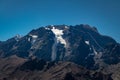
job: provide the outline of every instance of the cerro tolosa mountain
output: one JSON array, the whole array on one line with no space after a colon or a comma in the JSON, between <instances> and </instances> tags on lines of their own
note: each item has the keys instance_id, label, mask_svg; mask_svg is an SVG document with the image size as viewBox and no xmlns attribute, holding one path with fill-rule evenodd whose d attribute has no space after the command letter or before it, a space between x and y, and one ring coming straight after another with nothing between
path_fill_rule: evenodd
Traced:
<instances>
[{"instance_id":1,"label":"cerro tolosa mountain","mask_svg":"<svg viewBox=\"0 0 120 80\"><path fill-rule=\"evenodd\" d=\"M85 25L81 24L81 25L70 26L64 25L50 25L45 27L41 27L37 29L35 29L31 31L26 35L21 37L22 36L18 35L6 41L1 41L0 44L0 80L120 80L120 67L120 44L118 43L112 38L108 36L101 35L95 27L90 27L89 25Z\"/></svg>"}]
</instances>

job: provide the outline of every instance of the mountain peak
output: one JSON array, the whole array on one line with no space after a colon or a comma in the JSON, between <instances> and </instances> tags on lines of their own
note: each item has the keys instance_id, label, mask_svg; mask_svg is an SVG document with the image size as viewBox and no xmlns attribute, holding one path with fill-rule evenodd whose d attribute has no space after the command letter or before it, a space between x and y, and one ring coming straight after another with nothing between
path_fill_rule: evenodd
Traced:
<instances>
[{"instance_id":1,"label":"mountain peak","mask_svg":"<svg viewBox=\"0 0 120 80\"><path fill-rule=\"evenodd\" d=\"M26 57L35 56L38 58L42 58L48 61L50 60L55 61L63 60L67 61L66 60L74 62L78 64L80 64L85 65L83 64L89 56L90 55L94 53L94 54L98 54L99 51L103 52L104 50L105 45L109 43L117 43L112 39L108 37L100 35L95 27L91 27L88 25L81 24L81 25L70 26L64 25L49 25L45 27L41 27L37 29L33 30L25 36L22 37L19 35L16 36L15 39L17 42L13 41L15 40L11 40L4 42L7 44L3 44L1 43L2 46L4 46L8 44L12 44L11 45L9 48L10 51L4 50L4 47L0 48L4 56L13 55L15 54L19 56ZM81 62L78 61L81 60ZM79 60L74 60L77 59Z\"/></svg>"},{"instance_id":2,"label":"mountain peak","mask_svg":"<svg viewBox=\"0 0 120 80\"><path fill-rule=\"evenodd\" d=\"M19 34L18 34L14 37L16 41L20 41L18 40L21 39L23 37Z\"/></svg>"},{"instance_id":3,"label":"mountain peak","mask_svg":"<svg viewBox=\"0 0 120 80\"><path fill-rule=\"evenodd\" d=\"M83 79L83 76L85 80L86 80L86 76L93 80L99 79L104 80L110 80L103 76L107 76L105 75L100 72L93 74L95 75L91 74L87 69L82 70L81 67L77 66L78 65L82 66L88 69L97 70L103 70L105 66L115 65L119 63L120 63L120 56L119 54L120 50L120 46L115 40L110 37L101 35L95 27L91 27L88 25L80 24L82 25L74 25L76 26L68 25L49 25L45 27L41 27L33 30L26 35L22 37L19 35L6 41L2 42L0 42L0 60L1 64L9 58L11 59L11 56L15 56L21 60L26 59L25 64L23 60L22 63L19 68L17 64L15 67L17 71L18 68L18 72L19 74L19 69L22 69L23 73L26 71L30 72L28 71L34 72L34 70L38 70L43 71L43 74L46 74L55 76L62 73L65 69L71 72L67 72L62 76L60 76L66 80L70 77L73 79L77 80L75 75L78 75L79 79ZM92 76L98 76L98 75L101 77L95 78ZM78 72L78 71L82 71L82 75ZM84 75L84 70L89 72L85 72L85 74ZM54 77L51 77L52 80L54 80ZM4 67L6 68L5 71L8 67ZM51 72L50 74L47 72ZM44 79L46 80L45 76ZM3 62L1 60L2 58ZM44 63L43 64L43 65L40 64ZM6 66L8 65L3 65ZM0 68L2 71L1 67Z\"/></svg>"}]
</instances>

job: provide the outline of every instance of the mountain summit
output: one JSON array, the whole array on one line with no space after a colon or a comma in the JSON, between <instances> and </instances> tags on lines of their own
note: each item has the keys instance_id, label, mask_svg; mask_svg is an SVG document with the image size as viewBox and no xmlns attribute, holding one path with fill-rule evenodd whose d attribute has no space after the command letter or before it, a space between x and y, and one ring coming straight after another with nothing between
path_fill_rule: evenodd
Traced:
<instances>
[{"instance_id":1,"label":"mountain summit","mask_svg":"<svg viewBox=\"0 0 120 80\"><path fill-rule=\"evenodd\" d=\"M8 41L0 42L0 58L3 59L9 58L13 56L15 56L23 59L24 60L30 60L34 58L43 60L46 62L54 62L56 63L60 61L67 62L72 62L78 65L80 65L88 69L97 70L103 69L106 65L111 65L118 64L120 61L120 44L118 43L112 38L108 36L101 35L95 27L90 27L89 25L85 25L81 24L81 25L70 26L64 25L50 25L45 27L41 27L37 29L35 29L31 31L26 35L22 37L21 38L18 34L17 36L7 40Z\"/></svg>"}]
</instances>

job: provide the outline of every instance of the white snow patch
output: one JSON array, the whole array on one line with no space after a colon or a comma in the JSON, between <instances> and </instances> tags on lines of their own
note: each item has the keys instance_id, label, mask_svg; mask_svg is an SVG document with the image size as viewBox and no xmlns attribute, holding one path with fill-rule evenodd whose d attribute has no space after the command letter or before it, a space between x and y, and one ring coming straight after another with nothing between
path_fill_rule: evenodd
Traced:
<instances>
[{"instance_id":1,"label":"white snow patch","mask_svg":"<svg viewBox=\"0 0 120 80\"><path fill-rule=\"evenodd\" d=\"M30 35L32 34L28 35L32 37L32 39L31 38L27 38L29 39L27 40L32 42L32 44L35 43L35 42L38 37L37 35ZM31 41L31 40L32 40L32 41Z\"/></svg>"},{"instance_id":2,"label":"white snow patch","mask_svg":"<svg viewBox=\"0 0 120 80\"><path fill-rule=\"evenodd\" d=\"M28 40L30 43L31 40L29 36Z\"/></svg>"},{"instance_id":3,"label":"white snow patch","mask_svg":"<svg viewBox=\"0 0 120 80\"><path fill-rule=\"evenodd\" d=\"M56 47L58 43L64 44L65 49L66 47L66 42L62 37L63 33L64 35L63 30L55 29L55 28L54 26L51 30L55 35L54 41L55 41L52 47L52 53L51 58L53 62L55 60L57 55L56 52L57 51ZM64 54L61 54L60 58L61 60L63 56L62 55Z\"/></svg>"},{"instance_id":4,"label":"white snow patch","mask_svg":"<svg viewBox=\"0 0 120 80\"><path fill-rule=\"evenodd\" d=\"M15 40L18 41L19 41L20 38L21 40L22 36L18 34L15 36Z\"/></svg>"},{"instance_id":5,"label":"white snow patch","mask_svg":"<svg viewBox=\"0 0 120 80\"><path fill-rule=\"evenodd\" d=\"M30 35L31 37L35 39L39 37L36 35Z\"/></svg>"},{"instance_id":6,"label":"white snow patch","mask_svg":"<svg viewBox=\"0 0 120 80\"><path fill-rule=\"evenodd\" d=\"M86 41L84 42L88 45L90 45L89 41Z\"/></svg>"},{"instance_id":7,"label":"white snow patch","mask_svg":"<svg viewBox=\"0 0 120 80\"><path fill-rule=\"evenodd\" d=\"M51 29L46 27L46 28L44 29L49 30Z\"/></svg>"},{"instance_id":8,"label":"white snow patch","mask_svg":"<svg viewBox=\"0 0 120 80\"><path fill-rule=\"evenodd\" d=\"M99 53L95 50L94 46L93 48L94 54L97 55Z\"/></svg>"},{"instance_id":9,"label":"white snow patch","mask_svg":"<svg viewBox=\"0 0 120 80\"><path fill-rule=\"evenodd\" d=\"M68 29L68 26L65 26L66 29Z\"/></svg>"},{"instance_id":10,"label":"white snow patch","mask_svg":"<svg viewBox=\"0 0 120 80\"><path fill-rule=\"evenodd\" d=\"M62 37L63 33L64 35L63 30L55 29L55 27L54 27L51 29L53 33L54 33L57 40L57 43L61 42L59 43L64 44L64 47L66 47L66 42Z\"/></svg>"}]
</instances>

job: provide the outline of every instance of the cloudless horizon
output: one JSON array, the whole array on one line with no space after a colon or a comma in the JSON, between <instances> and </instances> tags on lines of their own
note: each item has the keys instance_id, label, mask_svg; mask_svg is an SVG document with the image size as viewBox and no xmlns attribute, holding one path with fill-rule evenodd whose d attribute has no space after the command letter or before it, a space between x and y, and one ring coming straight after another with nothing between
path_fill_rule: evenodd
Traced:
<instances>
[{"instance_id":1,"label":"cloudless horizon","mask_svg":"<svg viewBox=\"0 0 120 80\"><path fill-rule=\"evenodd\" d=\"M113 38L118 42L120 43L120 20L120 0L0 0L0 41L3 41L15 36L15 35L19 34L24 36L25 35L31 31L33 29L34 29L38 28L42 26L53 25L59 25L64 24L68 25L87 24L91 26L91 27L95 26L98 30L100 34L109 36Z\"/></svg>"}]
</instances>

